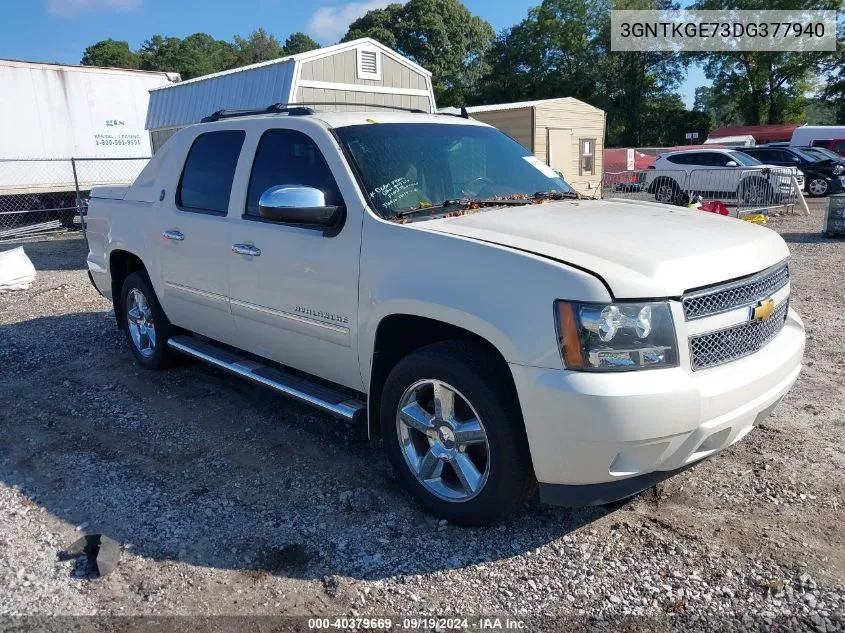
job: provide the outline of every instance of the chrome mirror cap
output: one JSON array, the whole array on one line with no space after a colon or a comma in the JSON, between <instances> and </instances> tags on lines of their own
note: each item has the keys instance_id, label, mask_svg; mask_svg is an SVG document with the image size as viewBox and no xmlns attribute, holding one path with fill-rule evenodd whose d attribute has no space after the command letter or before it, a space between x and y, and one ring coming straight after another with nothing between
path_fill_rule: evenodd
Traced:
<instances>
[{"instance_id":1,"label":"chrome mirror cap","mask_svg":"<svg viewBox=\"0 0 845 633\"><path fill-rule=\"evenodd\" d=\"M273 209L292 208L317 208L326 206L325 194L320 190L312 187L296 185L282 185L272 187L263 193L259 200L259 208Z\"/></svg>"}]
</instances>

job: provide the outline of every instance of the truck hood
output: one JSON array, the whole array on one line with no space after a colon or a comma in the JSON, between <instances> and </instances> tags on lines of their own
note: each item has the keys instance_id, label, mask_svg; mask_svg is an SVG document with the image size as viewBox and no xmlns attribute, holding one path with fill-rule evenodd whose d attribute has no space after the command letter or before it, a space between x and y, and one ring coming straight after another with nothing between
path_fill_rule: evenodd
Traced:
<instances>
[{"instance_id":1,"label":"truck hood","mask_svg":"<svg viewBox=\"0 0 845 633\"><path fill-rule=\"evenodd\" d=\"M747 222L710 213L648 202L615 200L582 200L492 209L451 218L444 218L414 223L412 227L488 242L550 258L588 271L602 278L616 298L651 298L680 296L686 291L752 274L782 261L789 255L786 243L776 232Z\"/></svg>"}]
</instances>

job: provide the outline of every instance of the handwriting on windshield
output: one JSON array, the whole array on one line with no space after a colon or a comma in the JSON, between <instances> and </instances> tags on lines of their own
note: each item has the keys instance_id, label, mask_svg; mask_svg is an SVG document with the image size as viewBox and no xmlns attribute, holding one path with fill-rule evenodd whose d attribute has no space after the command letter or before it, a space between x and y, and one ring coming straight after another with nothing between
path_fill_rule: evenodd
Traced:
<instances>
[{"instance_id":1,"label":"handwriting on windshield","mask_svg":"<svg viewBox=\"0 0 845 633\"><path fill-rule=\"evenodd\" d=\"M413 181L406 177L400 177L378 187L371 193L371 197L377 197L383 206L388 207L393 207L396 203L409 194L415 191L419 192L419 181Z\"/></svg>"}]
</instances>

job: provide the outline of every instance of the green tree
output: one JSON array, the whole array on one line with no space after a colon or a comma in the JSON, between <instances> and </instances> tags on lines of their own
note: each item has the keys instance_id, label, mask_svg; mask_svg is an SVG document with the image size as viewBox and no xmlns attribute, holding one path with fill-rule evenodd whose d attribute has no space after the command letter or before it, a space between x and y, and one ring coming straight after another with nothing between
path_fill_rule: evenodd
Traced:
<instances>
[{"instance_id":1,"label":"green tree","mask_svg":"<svg viewBox=\"0 0 845 633\"><path fill-rule=\"evenodd\" d=\"M486 55L495 40L493 28L485 21L471 14L459 0L410 0L405 4L392 4L383 9L371 11L352 23L343 41L348 41L362 37L371 37L409 57L430 71L436 96L441 105L462 105L478 90L481 78L486 73Z\"/></svg>"},{"instance_id":2,"label":"green tree","mask_svg":"<svg viewBox=\"0 0 845 633\"><path fill-rule=\"evenodd\" d=\"M189 79L236 67L238 63L238 55L233 45L204 33L196 33L183 39L156 35L144 42L140 51L141 69L180 73L183 79Z\"/></svg>"},{"instance_id":3,"label":"green tree","mask_svg":"<svg viewBox=\"0 0 845 633\"><path fill-rule=\"evenodd\" d=\"M140 64L140 59L137 53L133 52L126 41L118 41L111 39L106 39L86 48L80 63L89 66L111 67L133 69L138 69Z\"/></svg>"},{"instance_id":4,"label":"green tree","mask_svg":"<svg viewBox=\"0 0 845 633\"><path fill-rule=\"evenodd\" d=\"M234 38L234 49L237 56L237 66L253 64L278 58L284 56L286 52L283 48L278 39L273 35L266 32L262 27L255 31L245 38L236 35Z\"/></svg>"},{"instance_id":5,"label":"green tree","mask_svg":"<svg viewBox=\"0 0 845 633\"><path fill-rule=\"evenodd\" d=\"M816 78L835 63L841 64L841 53L815 52L735 51L702 54L705 75L712 81L714 92L727 96L743 123L751 125L768 123L799 122L805 120L807 100L805 95ZM805 9L822 10L837 10L841 0L729 0L698 0L690 8L727 10L732 9L755 10L768 9L799 10Z\"/></svg>"},{"instance_id":6,"label":"green tree","mask_svg":"<svg viewBox=\"0 0 845 633\"><path fill-rule=\"evenodd\" d=\"M140 68L144 70L171 72L179 72L180 62L181 39L176 37L166 37L159 35L154 35L143 43L139 52L141 61Z\"/></svg>"},{"instance_id":7,"label":"green tree","mask_svg":"<svg viewBox=\"0 0 845 633\"><path fill-rule=\"evenodd\" d=\"M676 105L680 99L673 93L685 73L686 59L677 53L654 52L615 52L610 50L610 18L611 0L544 0L540 5L530 10L526 19L501 34L489 56L490 71L482 83L480 99L487 103L572 96L606 110L608 117L606 142L608 146L619 145L636 146L660 144L661 130L668 122L656 127L646 116L657 111L677 117L685 109L667 108L668 98ZM676 6L667 0L614 0L613 8L638 9L667 9Z\"/></svg>"},{"instance_id":8,"label":"green tree","mask_svg":"<svg viewBox=\"0 0 845 633\"><path fill-rule=\"evenodd\" d=\"M238 57L233 45L225 41L216 39L206 33L196 33L183 39L180 49L180 59L182 78L189 79L236 67L238 63Z\"/></svg>"},{"instance_id":9,"label":"green tree","mask_svg":"<svg viewBox=\"0 0 845 633\"><path fill-rule=\"evenodd\" d=\"M743 119L738 110L737 105L731 94L720 92L709 86L702 86L695 89L695 98L693 110L707 115L715 128L724 126L741 124Z\"/></svg>"},{"instance_id":10,"label":"green tree","mask_svg":"<svg viewBox=\"0 0 845 633\"><path fill-rule=\"evenodd\" d=\"M404 8L402 4L394 3L382 9L375 9L370 11L350 24L348 31L342 41L349 41L366 37L372 38L393 49L398 49L399 43L399 26Z\"/></svg>"},{"instance_id":11,"label":"green tree","mask_svg":"<svg viewBox=\"0 0 845 633\"><path fill-rule=\"evenodd\" d=\"M294 32L285 40L284 47L284 55L293 55L321 48L319 44L303 32Z\"/></svg>"}]
</instances>

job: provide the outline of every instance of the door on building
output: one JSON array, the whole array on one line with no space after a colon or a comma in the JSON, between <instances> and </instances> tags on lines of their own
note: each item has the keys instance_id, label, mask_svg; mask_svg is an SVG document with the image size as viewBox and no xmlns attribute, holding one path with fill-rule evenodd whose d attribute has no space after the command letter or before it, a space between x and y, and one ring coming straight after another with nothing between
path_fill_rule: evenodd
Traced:
<instances>
[{"instance_id":1,"label":"door on building","mask_svg":"<svg viewBox=\"0 0 845 633\"><path fill-rule=\"evenodd\" d=\"M554 169L562 173L565 180L571 182L577 174L574 170L574 162L572 148L572 129L548 129L548 163Z\"/></svg>"}]
</instances>

